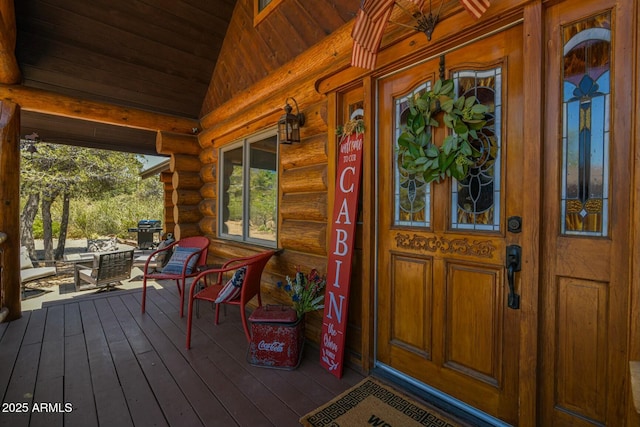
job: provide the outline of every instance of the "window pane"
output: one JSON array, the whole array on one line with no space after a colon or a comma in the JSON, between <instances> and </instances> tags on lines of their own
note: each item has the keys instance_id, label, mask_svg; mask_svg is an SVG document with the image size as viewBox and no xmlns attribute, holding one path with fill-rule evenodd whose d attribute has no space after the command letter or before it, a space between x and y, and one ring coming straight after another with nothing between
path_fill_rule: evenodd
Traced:
<instances>
[{"instance_id":1,"label":"window pane","mask_svg":"<svg viewBox=\"0 0 640 427\"><path fill-rule=\"evenodd\" d=\"M234 149L223 152L223 167L222 171L223 177L223 184L221 213L222 219L222 234L243 237L243 148L239 147Z\"/></svg>"},{"instance_id":2,"label":"window pane","mask_svg":"<svg viewBox=\"0 0 640 427\"><path fill-rule=\"evenodd\" d=\"M277 136L271 137L252 143L250 147L249 192L249 215L250 221L249 238L276 241L277 216Z\"/></svg>"},{"instance_id":3,"label":"window pane","mask_svg":"<svg viewBox=\"0 0 640 427\"><path fill-rule=\"evenodd\" d=\"M258 5L258 11L262 11L270 2L271 4L271 0L259 0Z\"/></svg>"},{"instance_id":4,"label":"window pane","mask_svg":"<svg viewBox=\"0 0 640 427\"><path fill-rule=\"evenodd\" d=\"M421 85L405 96L395 99L394 134L395 177L394 218L395 225L419 227L430 227L430 217L431 185L426 183L421 175L409 174L402 166L402 159L398 157L397 141L407 123L407 117L410 105L409 100L413 97L418 97L431 88L431 81Z\"/></svg>"},{"instance_id":5,"label":"window pane","mask_svg":"<svg viewBox=\"0 0 640 427\"><path fill-rule=\"evenodd\" d=\"M467 177L460 181L453 180L452 189L452 210L451 225L453 229L469 229L491 231L498 231L500 227L501 150L501 90L502 76L500 67L492 70L482 71L465 71L454 73L454 79L457 97L464 96L475 96L480 103L488 107L486 118L487 122L483 130L478 133L478 139L471 142L475 149L481 152L481 156L474 165L470 166Z\"/></svg>"},{"instance_id":6,"label":"window pane","mask_svg":"<svg viewBox=\"0 0 640 427\"><path fill-rule=\"evenodd\" d=\"M563 124L562 135L563 149L562 180L562 233L567 234L606 236L608 232L609 180L610 66L611 52L610 15L609 12L563 27L564 64L563 69Z\"/></svg>"}]
</instances>

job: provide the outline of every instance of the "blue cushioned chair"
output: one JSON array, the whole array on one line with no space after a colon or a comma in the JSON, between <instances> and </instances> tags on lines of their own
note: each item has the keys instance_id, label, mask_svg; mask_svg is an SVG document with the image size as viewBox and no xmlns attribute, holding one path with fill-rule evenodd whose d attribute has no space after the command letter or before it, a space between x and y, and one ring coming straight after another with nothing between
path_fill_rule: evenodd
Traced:
<instances>
[{"instance_id":1,"label":"blue cushioned chair","mask_svg":"<svg viewBox=\"0 0 640 427\"><path fill-rule=\"evenodd\" d=\"M156 251L151 254L145 262L143 280L142 307L142 313L145 313L146 292L147 280L175 280L180 297L180 317L184 316L184 299L186 278L197 276L199 272L197 267L206 265L208 252L208 248L210 243L208 238L204 236L197 236L184 238ZM167 264L158 272L148 265L155 262L153 260L158 254L163 253L173 253Z\"/></svg>"}]
</instances>

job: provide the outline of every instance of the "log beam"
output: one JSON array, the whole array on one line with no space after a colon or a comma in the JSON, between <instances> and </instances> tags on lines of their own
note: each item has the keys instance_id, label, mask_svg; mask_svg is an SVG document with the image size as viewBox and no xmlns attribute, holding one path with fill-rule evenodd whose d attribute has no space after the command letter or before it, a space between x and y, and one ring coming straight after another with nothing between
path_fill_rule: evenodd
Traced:
<instances>
[{"instance_id":1,"label":"log beam","mask_svg":"<svg viewBox=\"0 0 640 427\"><path fill-rule=\"evenodd\" d=\"M169 170L172 172L180 172L178 173L187 172L200 172L202 165L198 157L197 156L181 154L172 154L170 160L170 166Z\"/></svg>"},{"instance_id":2,"label":"log beam","mask_svg":"<svg viewBox=\"0 0 640 427\"><path fill-rule=\"evenodd\" d=\"M0 0L0 83L9 84L16 84L20 82L21 78L19 67L15 53L16 40L17 34L14 3L14 0Z\"/></svg>"},{"instance_id":3,"label":"log beam","mask_svg":"<svg viewBox=\"0 0 640 427\"><path fill-rule=\"evenodd\" d=\"M193 129L199 127L198 120L156 113L134 108L126 108L102 102L85 100L39 89L15 85L0 85L0 100L6 100L18 104L23 111L31 111L46 114L96 122L119 126L155 131L163 131L188 134L193 133Z\"/></svg>"},{"instance_id":4,"label":"log beam","mask_svg":"<svg viewBox=\"0 0 640 427\"><path fill-rule=\"evenodd\" d=\"M190 134L183 134L163 131L157 133L156 140L156 151L160 154L164 154L168 155L175 154L199 155L201 150L202 150L199 144L197 136Z\"/></svg>"},{"instance_id":5,"label":"log beam","mask_svg":"<svg viewBox=\"0 0 640 427\"><path fill-rule=\"evenodd\" d=\"M193 172L181 172L177 171L173 173L172 179L173 189L199 189L202 185L202 181L200 177L199 173Z\"/></svg>"},{"instance_id":6,"label":"log beam","mask_svg":"<svg viewBox=\"0 0 640 427\"><path fill-rule=\"evenodd\" d=\"M210 217L215 218L217 212L216 211L216 199L214 199L209 198L201 201L198 206L201 213L204 217Z\"/></svg>"},{"instance_id":7,"label":"log beam","mask_svg":"<svg viewBox=\"0 0 640 427\"><path fill-rule=\"evenodd\" d=\"M0 283L2 287L3 305L7 308L5 320L14 320L22 317L21 306L21 288L19 255L20 239L19 231L20 225L19 217L20 211L20 168L19 137L20 131L19 108L16 104L4 101L0 103L0 171L3 171L0 175L0 231L7 235L2 249L2 265Z\"/></svg>"},{"instance_id":8,"label":"log beam","mask_svg":"<svg viewBox=\"0 0 640 427\"><path fill-rule=\"evenodd\" d=\"M182 238L202 235L200 228L198 223L184 223L180 224L175 224L174 229L174 237L178 240L182 239Z\"/></svg>"},{"instance_id":9,"label":"log beam","mask_svg":"<svg viewBox=\"0 0 640 427\"><path fill-rule=\"evenodd\" d=\"M196 205L200 203L203 199L203 198L198 190L180 189L176 189L172 191L172 198L171 200L173 205Z\"/></svg>"},{"instance_id":10,"label":"log beam","mask_svg":"<svg viewBox=\"0 0 640 427\"><path fill-rule=\"evenodd\" d=\"M203 218L198 205L174 205L173 210L173 217L174 221L178 224L193 223L197 223Z\"/></svg>"}]
</instances>

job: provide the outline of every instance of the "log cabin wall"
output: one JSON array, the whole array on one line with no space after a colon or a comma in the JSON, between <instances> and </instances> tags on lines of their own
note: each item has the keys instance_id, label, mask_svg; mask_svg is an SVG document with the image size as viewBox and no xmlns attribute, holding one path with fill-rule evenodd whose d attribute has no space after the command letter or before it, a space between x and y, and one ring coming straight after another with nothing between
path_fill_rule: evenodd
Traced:
<instances>
[{"instance_id":1,"label":"log cabin wall","mask_svg":"<svg viewBox=\"0 0 640 427\"><path fill-rule=\"evenodd\" d=\"M161 154L170 154L169 173L164 173L160 176L164 183L165 195L165 232L173 232L176 239L193 236L201 235L199 225L202 215L199 209L199 205L202 200L200 193L203 181L200 177L201 163L199 157L201 149L196 136L192 135L164 132L158 132L156 140L156 151ZM170 181L166 180L170 175Z\"/></svg>"},{"instance_id":2,"label":"log cabin wall","mask_svg":"<svg viewBox=\"0 0 640 427\"><path fill-rule=\"evenodd\" d=\"M167 171L160 173L160 180L163 185L164 196L163 200L164 200L163 210L164 214L163 223L163 229L164 233L174 233L175 223L173 216L173 208L172 193L173 195L172 173Z\"/></svg>"},{"instance_id":3,"label":"log cabin wall","mask_svg":"<svg viewBox=\"0 0 640 427\"><path fill-rule=\"evenodd\" d=\"M335 142L333 130L329 126L328 98L314 90L317 76L344 65L350 49L348 45L350 26L344 24L352 20L360 1L290 2L280 4L254 27L254 0L240 0L237 4L203 107L202 131L199 135L202 186L200 192L203 199L199 206L202 217L199 223L201 231L214 240L209 251L211 262L217 262L234 257L247 255L264 249L217 238L218 153L221 147L265 129L273 128L282 114L286 97L294 97L306 118L299 144L279 146L279 209L277 246L285 250L270 262L263 276L263 302L291 304L290 298L276 287L287 276L293 276L298 265L304 272L316 267L321 272L326 271L328 238L329 190L333 181L328 172L330 144ZM306 333L312 341L319 342L322 312L308 315ZM360 341L352 345L353 354L361 354ZM336 31L339 42L335 47ZM255 58L249 62L243 58Z\"/></svg>"},{"instance_id":4,"label":"log cabin wall","mask_svg":"<svg viewBox=\"0 0 640 427\"><path fill-rule=\"evenodd\" d=\"M360 0L330 0L318 2L296 1L287 1L279 4L264 16L260 15L259 24L254 18L254 4L258 0L238 0L217 62L207 94L202 107L201 115L205 116L244 90L257 83L354 18L360 4Z\"/></svg>"}]
</instances>

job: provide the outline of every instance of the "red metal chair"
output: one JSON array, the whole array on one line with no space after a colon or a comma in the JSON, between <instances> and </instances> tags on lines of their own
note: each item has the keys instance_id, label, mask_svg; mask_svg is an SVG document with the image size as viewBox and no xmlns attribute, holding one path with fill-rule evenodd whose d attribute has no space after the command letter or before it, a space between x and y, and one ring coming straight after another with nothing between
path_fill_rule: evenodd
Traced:
<instances>
[{"instance_id":1,"label":"red metal chair","mask_svg":"<svg viewBox=\"0 0 640 427\"><path fill-rule=\"evenodd\" d=\"M260 287L262 273L267 263L277 251L268 251L253 256L234 259L227 262L219 269L210 269L202 272L196 276L191 285L190 290L188 306L187 333L186 343L187 349L190 349L193 308L194 300L201 300L214 302L216 306L215 325L219 325L219 312L221 303L240 306L240 312L245 335L249 343L251 338L246 315L245 306L256 294L258 298L258 306L262 306ZM226 273L239 271L242 267L246 268L237 297L216 303L219 295L226 285L221 282ZM206 286L201 291L195 292L200 287L199 282L209 275L217 275L216 283Z\"/></svg>"},{"instance_id":2,"label":"red metal chair","mask_svg":"<svg viewBox=\"0 0 640 427\"><path fill-rule=\"evenodd\" d=\"M183 317L184 305L184 297L187 278L198 276L198 267L206 265L208 252L209 243L209 238L202 236L184 238L154 252L150 255L145 263L143 279L142 308L142 313L145 313L146 294L147 280L175 280L180 297L180 317ZM148 265L155 262L155 257L162 252L171 250L175 253L180 249L196 249L193 253L189 254L182 262L182 266L177 268L180 270L168 271L173 269L166 267L170 264L174 266L171 260L161 271L156 271ZM190 271L188 267L190 263L193 264ZM197 257L197 262L193 263L194 258ZM171 255L171 252L166 253Z\"/></svg>"}]
</instances>

